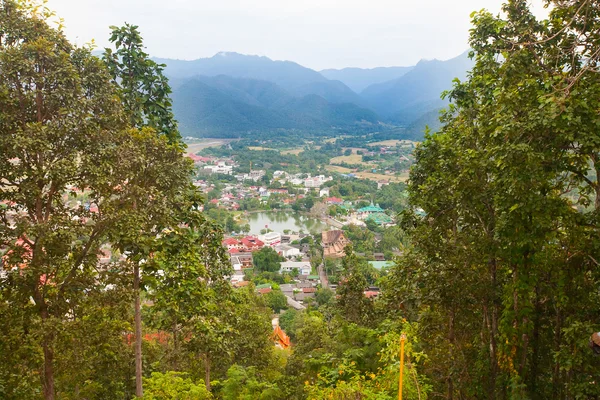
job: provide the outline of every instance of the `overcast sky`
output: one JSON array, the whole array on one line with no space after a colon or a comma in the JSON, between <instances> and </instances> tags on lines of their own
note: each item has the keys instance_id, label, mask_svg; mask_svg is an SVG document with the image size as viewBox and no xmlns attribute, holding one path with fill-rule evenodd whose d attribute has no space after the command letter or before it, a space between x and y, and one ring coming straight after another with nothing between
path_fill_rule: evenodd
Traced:
<instances>
[{"instance_id":1,"label":"overcast sky","mask_svg":"<svg viewBox=\"0 0 600 400\"><path fill-rule=\"evenodd\" d=\"M48 6L65 20L65 31L71 40L80 45L94 39L100 48L106 46L110 25L120 25L126 22L139 25L149 54L156 57L187 59L209 57L220 51L233 51L246 54L264 55L277 60L290 60L315 69L353 67L369 68L378 66L413 65L421 59L449 59L467 50L471 11L485 8L495 13L499 12L503 0L209 0L49 0Z\"/></svg>"}]
</instances>

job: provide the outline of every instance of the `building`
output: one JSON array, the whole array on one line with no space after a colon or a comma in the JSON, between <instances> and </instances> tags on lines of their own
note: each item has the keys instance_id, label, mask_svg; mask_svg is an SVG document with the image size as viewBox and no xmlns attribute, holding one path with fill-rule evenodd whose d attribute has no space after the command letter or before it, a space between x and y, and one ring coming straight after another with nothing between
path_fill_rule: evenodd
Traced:
<instances>
[{"instance_id":1,"label":"building","mask_svg":"<svg viewBox=\"0 0 600 400\"><path fill-rule=\"evenodd\" d=\"M370 266L378 270L381 270L389 268L393 266L395 264L391 261L370 261L368 262Z\"/></svg>"},{"instance_id":2,"label":"building","mask_svg":"<svg viewBox=\"0 0 600 400\"><path fill-rule=\"evenodd\" d=\"M275 251L276 249L277 253L284 257L288 258L300 255L300 250L297 248L289 245L283 244L279 244L275 246Z\"/></svg>"},{"instance_id":3,"label":"building","mask_svg":"<svg viewBox=\"0 0 600 400\"><path fill-rule=\"evenodd\" d=\"M326 231L322 232L322 243L324 251L324 257L331 257L336 258L343 257L345 254L344 249L350 242L345 236L343 231L339 230L333 230L331 231Z\"/></svg>"},{"instance_id":4,"label":"building","mask_svg":"<svg viewBox=\"0 0 600 400\"><path fill-rule=\"evenodd\" d=\"M319 197L328 197L330 193L330 189L328 188L321 188L319 192Z\"/></svg>"},{"instance_id":5,"label":"building","mask_svg":"<svg viewBox=\"0 0 600 400\"><path fill-rule=\"evenodd\" d=\"M281 234L278 232L269 232L265 234L258 237L260 238L260 239L264 244L265 245L273 247L281 243Z\"/></svg>"},{"instance_id":6,"label":"building","mask_svg":"<svg viewBox=\"0 0 600 400\"><path fill-rule=\"evenodd\" d=\"M369 206L363 207L357 210L357 214L359 219L364 219L368 217L369 215L377 213L384 213L384 211L378 204L374 206L372 202Z\"/></svg>"},{"instance_id":7,"label":"building","mask_svg":"<svg viewBox=\"0 0 600 400\"><path fill-rule=\"evenodd\" d=\"M249 236L248 236L241 239L242 247L245 250L250 252L254 251L259 250L266 245L262 241L255 237Z\"/></svg>"},{"instance_id":8,"label":"building","mask_svg":"<svg viewBox=\"0 0 600 400\"><path fill-rule=\"evenodd\" d=\"M310 275L312 268L310 262L304 261L299 262L289 261L284 261L286 262L281 262L280 273L284 273L285 272L289 273L296 269L299 271L300 275L306 276Z\"/></svg>"},{"instance_id":9,"label":"building","mask_svg":"<svg viewBox=\"0 0 600 400\"><path fill-rule=\"evenodd\" d=\"M382 212L375 212L377 213L372 213L367 216L367 217L363 219L366 221L372 221L376 223L377 225L382 226L386 226L393 225L394 223L393 219L388 215Z\"/></svg>"},{"instance_id":10,"label":"building","mask_svg":"<svg viewBox=\"0 0 600 400\"><path fill-rule=\"evenodd\" d=\"M204 170L213 173L218 173L222 174L231 175L233 170L233 166L227 165L222 160L215 165L210 165L204 166Z\"/></svg>"},{"instance_id":11,"label":"building","mask_svg":"<svg viewBox=\"0 0 600 400\"><path fill-rule=\"evenodd\" d=\"M340 205L344 204L344 203L343 199L335 197L329 197L327 198L326 199L326 203L330 205Z\"/></svg>"},{"instance_id":12,"label":"building","mask_svg":"<svg viewBox=\"0 0 600 400\"><path fill-rule=\"evenodd\" d=\"M227 248L227 250L237 249L241 249L243 247L242 243L238 239L232 238L227 238L222 241L222 245Z\"/></svg>"},{"instance_id":13,"label":"building","mask_svg":"<svg viewBox=\"0 0 600 400\"><path fill-rule=\"evenodd\" d=\"M278 347L282 349L286 349L290 347L291 343L290 339L280 327L277 323L274 329L272 336L272 338L276 347Z\"/></svg>"}]
</instances>

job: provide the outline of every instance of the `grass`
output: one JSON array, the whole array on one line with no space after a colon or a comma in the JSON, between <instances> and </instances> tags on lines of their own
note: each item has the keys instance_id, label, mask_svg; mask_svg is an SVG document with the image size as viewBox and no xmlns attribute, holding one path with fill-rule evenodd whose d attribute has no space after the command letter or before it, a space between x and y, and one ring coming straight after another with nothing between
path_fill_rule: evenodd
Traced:
<instances>
[{"instance_id":1,"label":"grass","mask_svg":"<svg viewBox=\"0 0 600 400\"><path fill-rule=\"evenodd\" d=\"M417 143L409 140L383 140L385 141L381 141L367 144L370 146L388 146L393 147L398 145L403 146L401 147L413 145Z\"/></svg>"},{"instance_id":2,"label":"grass","mask_svg":"<svg viewBox=\"0 0 600 400\"><path fill-rule=\"evenodd\" d=\"M282 156L283 155L290 154L297 155L304 151L304 149L302 148L295 148L297 149L293 149L285 150L281 151Z\"/></svg>"},{"instance_id":3,"label":"grass","mask_svg":"<svg viewBox=\"0 0 600 400\"><path fill-rule=\"evenodd\" d=\"M348 156L341 156L335 157L330 160L330 164L339 164L343 163L352 164L371 165L373 164L366 163L362 161L362 155L354 154L352 154Z\"/></svg>"},{"instance_id":4,"label":"grass","mask_svg":"<svg viewBox=\"0 0 600 400\"><path fill-rule=\"evenodd\" d=\"M408 172L404 173L398 177L391 175L380 174L368 172L353 172L353 169L333 165L329 165L325 167L328 171L340 173L347 174L351 173L358 177L362 179L367 179L376 181L383 180L388 180L392 182L405 182L408 178Z\"/></svg>"},{"instance_id":5,"label":"grass","mask_svg":"<svg viewBox=\"0 0 600 400\"><path fill-rule=\"evenodd\" d=\"M250 146L249 145L248 150L259 151L277 151L276 149L259 146Z\"/></svg>"},{"instance_id":6,"label":"grass","mask_svg":"<svg viewBox=\"0 0 600 400\"><path fill-rule=\"evenodd\" d=\"M349 168L338 166L333 165L329 165L325 167L327 171L342 173L344 174L351 173L353 170Z\"/></svg>"},{"instance_id":7,"label":"grass","mask_svg":"<svg viewBox=\"0 0 600 400\"><path fill-rule=\"evenodd\" d=\"M187 146L187 153L196 153L205 148L212 147L219 147L227 144L238 139L215 139L208 138L204 139L200 139L188 142L186 142Z\"/></svg>"}]
</instances>

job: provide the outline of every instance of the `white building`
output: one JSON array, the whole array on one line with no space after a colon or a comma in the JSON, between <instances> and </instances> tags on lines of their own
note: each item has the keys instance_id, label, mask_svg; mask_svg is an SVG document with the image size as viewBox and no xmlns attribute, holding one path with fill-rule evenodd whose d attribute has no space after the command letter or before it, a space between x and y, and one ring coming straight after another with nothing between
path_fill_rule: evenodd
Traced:
<instances>
[{"instance_id":1,"label":"white building","mask_svg":"<svg viewBox=\"0 0 600 400\"><path fill-rule=\"evenodd\" d=\"M296 256L300 255L300 251L298 248L284 244L280 244L275 246L275 250L282 256L287 258Z\"/></svg>"},{"instance_id":2,"label":"white building","mask_svg":"<svg viewBox=\"0 0 600 400\"><path fill-rule=\"evenodd\" d=\"M310 262L304 261L300 262L288 261L284 261L286 262L281 262L280 273L288 272L292 272L294 269L298 269L299 273L306 276L310 275L312 269Z\"/></svg>"},{"instance_id":3,"label":"white building","mask_svg":"<svg viewBox=\"0 0 600 400\"><path fill-rule=\"evenodd\" d=\"M269 232L264 235L259 236L259 240L261 240L265 245L266 246L271 246L273 247L281 243L281 234L277 232Z\"/></svg>"},{"instance_id":4,"label":"white building","mask_svg":"<svg viewBox=\"0 0 600 400\"><path fill-rule=\"evenodd\" d=\"M210 165L204 166L204 170L208 170L212 173L217 173L231 175L233 170L233 166L227 165L222 161L217 163L217 165Z\"/></svg>"},{"instance_id":5,"label":"white building","mask_svg":"<svg viewBox=\"0 0 600 400\"><path fill-rule=\"evenodd\" d=\"M328 188L322 188L319 192L319 197L329 197L330 191L330 189Z\"/></svg>"},{"instance_id":6,"label":"white building","mask_svg":"<svg viewBox=\"0 0 600 400\"><path fill-rule=\"evenodd\" d=\"M311 177L312 176L307 177L304 181L304 186L307 188L318 188L324 184L325 182L330 181L334 178L330 177L332 176L326 177L323 175L317 175L319 176Z\"/></svg>"}]
</instances>

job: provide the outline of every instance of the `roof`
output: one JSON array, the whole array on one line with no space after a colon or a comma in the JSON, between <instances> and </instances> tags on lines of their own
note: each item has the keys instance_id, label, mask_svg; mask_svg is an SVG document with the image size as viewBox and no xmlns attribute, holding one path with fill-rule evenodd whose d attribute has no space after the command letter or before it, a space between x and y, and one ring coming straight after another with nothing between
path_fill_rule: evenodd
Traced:
<instances>
[{"instance_id":1,"label":"roof","mask_svg":"<svg viewBox=\"0 0 600 400\"><path fill-rule=\"evenodd\" d=\"M368 264L378 270L388 268L394 265L395 264L391 261L369 261Z\"/></svg>"},{"instance_id":2,"label":"roof","mask_svg":"<svg viewBox=\"0 0 600 400\"><path fill-rule=\"evenodd\" d=\"M222 243L228 245L235 245L239 244L239 241L237 239L233 238L224 239Z\"/></svg>"},{"instance_id":3,"label":"roof","mask_svg":"<svg viewBox=\"0 0 600 400\"><path fill-rule=\"evenodd\" d=\"M308 275L307 278L309 280L318 280L321 278L317 275Z\"/></svg>"},{"instance_id":4,"label":"roof","mask_svg":"<svg viewBox=\"0 0 600 400\"><path fill-rule=\"evenodd\" d=\"M365 291L364 293L365 297L369 298L373 298L378 296L381 293L377 291Z\"/></svg>"},{"instance_id":5,"label":"roof","mask_svg":"<svg viewBox=\"0 0 600 400\"><path fill-rule=\"evenodd\" d=\"M271 292L273 290L270 288L271 287L267 288L258 289L257 292L261 294L266 294Z\"/></svg>"},{"instance_id":6,"label":"roof","mask_svg":"<svg viewBox=\"0 0 600 400\"><path fill-rule=\"evenodd\" d=\"M267 284L261 284L256 286L256 289L260 289L269 288L269 289L271 288L271 284L265 283Z\"/></svg>"},{"instance_id":7,"label":"roof","mask_svg":"<svg viewBox=\"0 0 600 400\"><path fill-rule=\"evenodd\" d=\"M312 287L308 288L302 288L302 292L305 293L314 293L316 292L316 288Z\"/></svg>"},{"instance_id":8,"label":"roof","mask_svg":"<svg viewBox=\"0 0 600 400\"><path fill-rule=\"evenodd\" d=\"M384 210L377 205L375 205L371 204L371 205L364 207L361 208L356 211L360 212L384 212Z\"/></svg>"},{"instance_id":9,"label":"roof","mask_svg":"<svg viewBox=\"0 0 600 400\"><path fill-rule=\"evenodd\" d=\"M291 343L290 339L280 327L281 326L277 325L274 330L273 335L273 340L284 349L288 348L291 344Z\"/></svg>"},{"instance_id":10,"label":"roof","mask_svg":"<svg viewBox=\"0 0 600 400\"><path fill-rule=\"evenodd\" d=\"M393 222L393 219L385 213L377 212L368 216L365 220L370 220L380 225L383 224L388 224Z\"/></svg>"},{"instance_id":11,"label":"roof","mask_svg":"<svg viewBox=\"0 0 600 400\"><path fill-rule=\"evenodd\" d=\"M249 285L250 283L250 281L240 281L233 285L236 287L244 287Z\"/></svg>"},{"instance_id":12,"label":"roof","mask_svg":"<svg viewBox=\"0 0 600 400\"><path fill-rule=\"evenodd\" d=\"M341 238L343 234L343 230L332 230L330 231L326 231L322 232L322 243L326 245L331 244L336 242Z\"/></svg>"}]
</instances>

